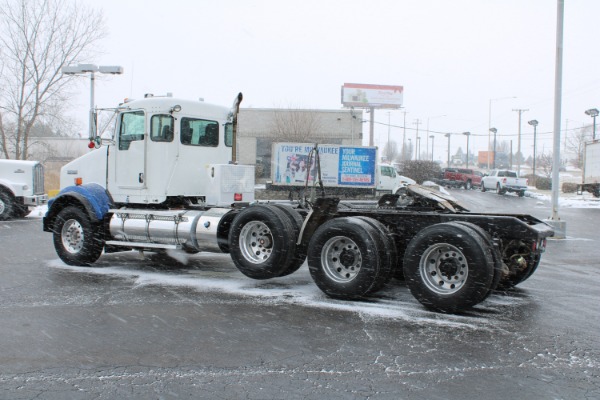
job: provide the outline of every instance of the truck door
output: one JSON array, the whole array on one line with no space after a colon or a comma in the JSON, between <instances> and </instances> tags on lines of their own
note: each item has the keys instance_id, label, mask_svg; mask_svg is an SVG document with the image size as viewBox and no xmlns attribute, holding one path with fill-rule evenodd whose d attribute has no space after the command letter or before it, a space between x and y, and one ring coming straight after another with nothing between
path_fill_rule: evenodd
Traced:
<instances>
[{"instance_id":1,"label":"truck door","mask_svg":"<svg viewBox=\"0 0 600 400\"><path fill-rule=\"evenodd\" d=\"M379 179L379 183L376 190L393 190L397 185L396 178L397 174L394 168L390 166L381 165L380 168Z\"/></svg>"},{"instance_id":2,"label":"truck door","mask_svg":"<svg viewBox=\"0 0 600 400\"><path fill-rule=\"evenodd\" d=\"M118 144L116 152L115 181L119 188L131 188L140 189L146 187L145 165L146 127L145 115L143 111L139 110L137 111L125 112L120 115L118 137Z\"/></svg>"}]
</instances>

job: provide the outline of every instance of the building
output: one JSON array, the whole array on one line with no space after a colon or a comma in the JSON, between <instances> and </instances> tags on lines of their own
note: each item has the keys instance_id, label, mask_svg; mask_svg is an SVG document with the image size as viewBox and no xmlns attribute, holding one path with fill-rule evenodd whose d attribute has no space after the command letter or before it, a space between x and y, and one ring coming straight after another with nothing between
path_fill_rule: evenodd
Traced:
<instances>
[{"instance_id":1,"label":"building","mask_svg":"<svg viewBox=\"0 0 600 400\"><path fill-rule=\"evenodd\" d=\"M357 110L278 109L255 108L240 109L238 120L237 160L242 164L255 164L257 169L256 176L258 181L270 178L271 152L273 142L286 142L336 144L358 146L362 144L363 132L363 110Z\"/></svg>"}]
</instances>

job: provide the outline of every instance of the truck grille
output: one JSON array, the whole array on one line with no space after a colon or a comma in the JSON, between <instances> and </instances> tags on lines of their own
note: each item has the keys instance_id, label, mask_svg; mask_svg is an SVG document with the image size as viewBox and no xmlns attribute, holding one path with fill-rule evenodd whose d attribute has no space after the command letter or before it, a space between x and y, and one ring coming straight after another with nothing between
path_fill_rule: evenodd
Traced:
<instances>
[{"instance_id":1,"label":"truck grille","mask_svg":"<svg viewBox=\"0 0 600 400\"><path fill-rule=\"evenodd\" d=\"M44 188L44 169L42 164L36 164L34 168L33 177L33 187L34 195L41 195L45 193Z\"/></svg>"}]
</instances>

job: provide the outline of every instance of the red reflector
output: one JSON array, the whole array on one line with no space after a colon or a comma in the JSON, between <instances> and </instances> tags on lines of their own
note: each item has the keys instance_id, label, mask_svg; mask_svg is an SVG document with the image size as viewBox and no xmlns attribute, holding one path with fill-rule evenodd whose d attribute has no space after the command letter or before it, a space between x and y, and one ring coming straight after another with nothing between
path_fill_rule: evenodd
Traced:
<instances>
[{"instance_id":1,"label":"red reflector","mask_svg":"<svg viewBox=\"0 0 600 400\"><path fill-rule=\"evenodd\" d=\"M242 201L243 197L242 193L235 193L234 196L234 201Z\"/></svg>"},{"instance_id":2,"label":"red reflector","mask_svg":"<svg viewBox=\"0 0 600 400\"><path fill-rule=\"evenodd\" d=\"M95 143L92 141L91 140L88 144L88 148L91 149L95 148Z\"/></svg>"},{"instance_id":3,"label":"red reflector","mask_svg":"<svg viewBox=\"0 0 600 400\"><path fill-rule=\"evenodd\" d=\"M78 177L74 179L74 181L75 185L79 186L82 185L82 178L80 177Z\"/></svg>"}]
</instances>

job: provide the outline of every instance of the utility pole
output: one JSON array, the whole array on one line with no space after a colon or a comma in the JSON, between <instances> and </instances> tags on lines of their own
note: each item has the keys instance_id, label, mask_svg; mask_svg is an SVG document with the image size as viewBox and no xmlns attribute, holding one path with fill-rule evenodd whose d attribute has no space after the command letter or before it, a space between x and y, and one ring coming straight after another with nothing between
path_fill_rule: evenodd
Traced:
<instances>
[{"instance_id":1,"label":"utility pole","mask_svg":"<svg viewBox=\"0 0 600 400\"><path fill-rule=\"evenodd\" d=\"M450 165L450 143L451 133L447 133L444 135L448 138L448 142L447 159L447 166L449 169Z\"/></svg>"},{"instance_id":2,"label":"utility pole","mask_svg":"<svg viewBox=\"0 0 600 400\"><path fill-rule=\"evenodd\" d=\"M420 148L419 150L419 126L422 122L418 119L417 119L412 123L417 126L416 131L416 141L415 139L416 149L415 160L419 160L420 156L419 155Z\"/></svg>"},{"instance_id":3,"label":"utility pole","mask_svg":"<svg viewBox=\"0 0 600 400\"><path fill-rule=\"evenodd\" d=\"M370 115L370 131L369 142L369 146L374 146L374 114L375 110L374 107L370 107L369 109Z\"/></svg>"},{"instance_id":4,"label":"utility pole","mask_svg":"<svg viewBox=\"0 0 600 400\"><path fill-rule=\"evenodd\" d=\"M523 112L530 111L527 109L514 109L512 110L518 112L519 115L518 120L518 134L517 155L517 172L520 177L520 170L522 154L521 153L521 116Z\"/></svg>"},{"instance_id":5,"label":"utility pole","mask_svg":"<svg viewBox=\"0 0 600 400\"><path fill-rule=\"evenodd\" d=\"M403 129L403 137L402 154L402 158L401 156L402 161L405 161L406 157L406 115L407 111L403 111L404 116Z\"/></svg>"}]
</instances>

